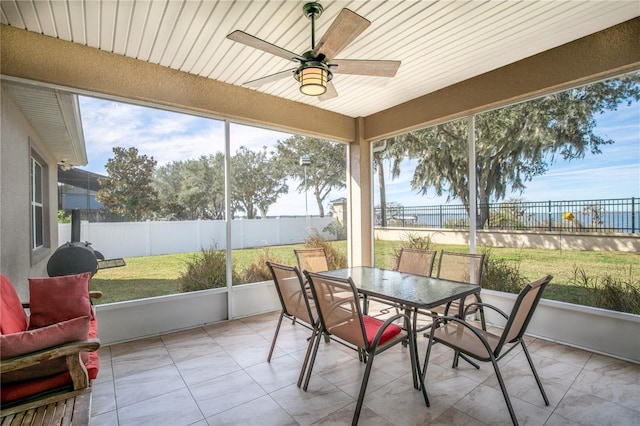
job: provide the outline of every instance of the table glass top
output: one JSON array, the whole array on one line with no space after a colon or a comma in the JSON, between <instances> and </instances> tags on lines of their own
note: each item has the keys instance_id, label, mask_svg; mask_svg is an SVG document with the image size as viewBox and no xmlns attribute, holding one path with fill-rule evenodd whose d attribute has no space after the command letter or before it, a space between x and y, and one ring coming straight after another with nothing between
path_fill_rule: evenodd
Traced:
<instances>
[{"instance_id":1,"label":"table glass top","mask_svg":"<svg viewBox=\"0 0 640 426\"><path fill-rule=\"evenodd\" d=\"M418 308L430 308L479 292L479 286L430 277L428 277L371 267L354 267L325 272L322 274L339 278L346 278L351 277L355 285L363 294L376 296Z\"/></svg>"}]
</instances>

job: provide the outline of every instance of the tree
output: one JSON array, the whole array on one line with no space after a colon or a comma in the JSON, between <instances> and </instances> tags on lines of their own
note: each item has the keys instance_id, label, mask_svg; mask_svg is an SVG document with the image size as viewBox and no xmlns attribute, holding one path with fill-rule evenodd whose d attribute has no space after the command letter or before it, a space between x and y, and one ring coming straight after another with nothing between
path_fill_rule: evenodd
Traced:
<instances>
[{"instance_id":1,"label":"tree","mask_svg":"<svg viewBox=\"0 0 640 426\"><path fill-rule=\"evenodd\" d=\"M109 177L99 179L101 188L96 195L96 199L101 202L110 210L136 221L140 220L156 210L158 206L158 195L152 184L152 180L154 169L157 163L153 158L145 155L139 155L137 148L133 147L127 149L120 147L113 147L114 157L108 160L105 167Z\"/></svg>"},{"instance_id":2,"label":"tree","mask_svg":"<svg viewBox=\"0 0 640 426\"><path fill-rule=\"evenodd\" d=\"M614 140L605 140L593 132L596 125L595 115L606 110L615 110L623 101L629 104L640 99L640 73L636 72L614 79L593 84L477 115L476 120L476 187L478 204L477 227L483 227L488 219L490 201L504 199L508 189L521 192L526 188L525 183L546 172L557 157L568 161L585 157L585 153L599 154L603 145L612 144ZM438 196L448 193L448 199L459 199L469 209L468 146L468 125L466 119L449 122L400 136L396 142L402 142L408 157L420 159L412 181L412 188L424 194L432 187ZM402 158L396 157L396 166Z\"/></svg>"},{"instance_id":3,"label":"tree","mask_svg":"<svg viewBox=\"0 0 640 426\"><path fill-rule=\"evenodd\" d=\"M384 165L385 161L389 161L391 165L392 178L397 178L400 174L400 168L399 164L401 160L405 155L405 147L400 141L400 137L381 140L381 145L374 146L373 153L373 166L378 178L380 203L380 215L379 222L381 227L386 227L388 218L389 208L389 204L393 204L392 208L396 208L396 203L387 203L386 198L386 187L384 173Z\"/></svg>"},{"instance_id":4,"label":"tree","mask_svg":"<svg viewBox=\"0 0 640 426\"><path fill-rule=\"evenodd\" d=\"M277 161L269 155L265 147L260 151L251 151L244 147L240 147L235 155L231 157L231 174L232 198L231 202L233 211L239 210L245 212L248 219L255 218L259 210L262 217L266 216L269 207L276 202L279 196L288 192L288 187L286 183L286 173L277 165Z\"/></svg>"},{"instance_id":5,"label":"tree","mask_svg":"<svg viewBox=\"0 0 640 426\"><path fill-rule=\"evenodd\" d=\"M216 153L215 155L203 156L197 159L181 161L175 161L159 168L156 172L154 178L154 185L158 192L161 205L161 214L165 217L180 220L213 219L223 219L225 206L224 189L224 154Z\"/></svg>"},{"instance_id":6,"label":"tree","mask_svg":"<svg viewBox=\"0 0 640 426\"><path fill-rule=\"evenodd\" d=\"M308 188L312 188L314 197L318 206L319 214L323 218L325 214L323 204L332 190L346 188L346 147L341 144L298 135L294 135L284 141L278 141L276 147L280 167L292 178L297 179L300 183L297 188L298 193L304 193ZM301 155L308 155L310 159L310 165L305 167L299 164ZM305 185L305 172L306 174L306 188Z\"/></svg>"}]
</instances>

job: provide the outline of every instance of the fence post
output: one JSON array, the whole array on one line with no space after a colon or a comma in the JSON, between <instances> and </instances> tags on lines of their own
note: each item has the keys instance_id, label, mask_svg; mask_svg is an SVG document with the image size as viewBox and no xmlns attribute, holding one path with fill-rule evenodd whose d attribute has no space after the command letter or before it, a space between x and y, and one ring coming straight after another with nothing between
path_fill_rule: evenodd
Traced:
<instances>
[{"instance_id":1,"label":"fence post","mask_svg":"<svg viewBox=\"0 0 640 426\"><path fill-rule=\"evenodd\" d=\"M548 231L551 231L552 229L552 215L551 206L551 202L549 199L548 204Z\"/></svg>"},{"instance_id":2,"label":"fence post","mask_svg":"<svg viewBox=\"0 0 640 426\"><path fill-rule=\"evenodd\" d=\"M635 198L633 197L631 197L631 232L632 234L635 233Z\"/></svg>"}]
</instances>

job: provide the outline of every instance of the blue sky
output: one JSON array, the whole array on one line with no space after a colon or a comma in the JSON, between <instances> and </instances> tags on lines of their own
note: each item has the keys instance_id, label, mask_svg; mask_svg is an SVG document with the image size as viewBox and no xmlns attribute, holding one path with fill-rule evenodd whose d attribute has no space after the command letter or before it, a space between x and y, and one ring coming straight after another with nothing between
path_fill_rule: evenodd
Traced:
<instances>
[{"instance_id":1,"label":"blue sky","mask_svg":"<svg viewBox=\"0 0 640 426\"><path fill-rule=\"evenodd\" d=\"M195 158L224 150L224 124L220 121L122 103L80 96L81 113L89 164L81 168L105 175L105 162L113 156L112 150L114 146L137 147L140 153L154 157L160 166L175 161ZM559 160L552 165L547 173L526 184L527 188L523 194L515 193L506 196L522 198L527 201L570 200L640 197L640 104L636 103L629 107L622 106L616 111L597 116L597 134L607 139L613 139L615 144L602 146L603 153L598 155L587 154L584 159L567 162ZM402 167L404 173L394 181L387 175L387 201L394 201L406 206L434 205L444 203L446 199L436 197L433 191L424 196L410 190L410 182L416 160L405 162ZM233 124L231 128L232 153L241 145L256 149L273 146L277 141L287 139L290 134L248 126ZM305 215L304 195L293 191L298 182L289 182L290 192L269 209L269 215ZM308 214L317 214L318 210L312 195L309 194ZM335 199L346 195L345 190L329 194L329 199ZM375 197L377 205L378 196L376 192Z\"/></svg>"}]
</instances>

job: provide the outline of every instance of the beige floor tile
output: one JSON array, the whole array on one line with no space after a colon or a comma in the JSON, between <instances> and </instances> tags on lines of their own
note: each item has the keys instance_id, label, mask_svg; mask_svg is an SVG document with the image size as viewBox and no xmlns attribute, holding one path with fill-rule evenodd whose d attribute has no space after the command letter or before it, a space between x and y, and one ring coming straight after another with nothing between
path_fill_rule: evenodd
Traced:
<instances>
[{"instance_id":1,"label":"beige floor tile","mask_svg":"<svg viewBox=\"0 0 640 426\"><path fill-rule=\"evenodd\" d=\"M94 416L116 410L116 404L115 389L113 381L104 381L99 383L95 382L92 385L92 395L91 414Z\"/></svg>"},{"instance_id":2,"label":"beige floor tile","mask_svg":"<svg viewBox=\"0 0 640 426\"><path fill-rule=\"evenodd\" d=\"M191 425L199 421L204 420L202 413L190 393L188 389L184 388L173 392L168 393L149 399L118 409L118 418L120 426L146 426L150 425L159 426L184 426Z\"/></svg>"},{"instance_id":3,"label":"beige floor tile","mask_svg":"<svg viewBox=\"0 0 640 426\"><path fill-rule=\"evenodd\" d=\"M348 426L352 424L356 404L353 403L341 409L335 411L312 425L316 426ZM365 406L362 407L358 423L362 425L371 426L392 426L393 424Z\"/></svg>"},{"instance_id":4,"label":"beige floor tile","mask_svg":"<svg viewBox=\"0 0 640 426\"><path fill-rule=\"evenodd\" d=\"M217 378L195 384L189 388L206 419L210 417L258 398L267 394L245 371L238 371Z\"/></svg>"},{"instance_id":5,"label":"beige floor tile","mask_svg":"<svg viewBox=\"0 0 640 426\"><path fill-rule=\"evenodd\" d=\"M118 407L125 407L163 394L185 388L187 387L175 365L168 365L151 370L147 370L115 379L115 394Z\"/></svg>"},{"instance_id":6,"label":"beige floor tile","mask_svg":"<svg viewBox=\"0 0 640 426\"><path fill-rule=\"evenodd\" d=\"M578 377L572 387L576 391L590 394L627 407L636 410L640 413L640 382L637 381L637 375L635 383L630 383L631 376L624 376L624 378L617 374L613 376L598 373L594 371L584 370Z\"/></svg>"},{"instance_id":7,"label":"beige floor tile","mask_svg":"<svg viewBox=\"0 0 640 426\"><path fill-rule=\"evenodd\" d=\"M160 338L146 339L139 342L134 342L116 345L112 347L112 363L113 375L115 379L128 375L173 364L173 361ZM149 345L144 345L145 341Z\"/></svg>"},{"instance_id":8,"label":"beige floor tile","mask_svg":"<svg viewBox=\"0 0 640 426\"><path fill-rule=\"evenodd\" d=\"M265 362L246 368L245 370L266 392L272 392L297 383L299 376L302 362L288 355L276 358L272 358L271 362Z\"/></svg>"},{"instance_id":9,"label":"beige floor tile","mask_svg":"<svg viewBox=\"0 0 640 426\"><path fill-rule=\"evenodd\" d=\"M431 426L483 426L486 424L452 407L447 410L433 421L428 424Z\"/></svg>"},{"instance_id":10,"label":"beige floor tile","mask_svg":"<svg viewBox=\"0 0 640 426\"><path fill-rule=\"evenodd\" d=\"M453 405L453 407L479 420L484 423L492 425L507 425L512 424L511 419L502 392L498 390L483 385L479 385L459 401ZM510 395L510 399L519 423L523 425L543 425L550 416L551 412L528 403Z\"/></svg>"},{"instance_id":11,"label":"beige floor tile","mask_svg":"<svg viewBox=\"0 0 640 426\"><path fill-rule=\"evenodd\" d=\"M433 404L428 408L425 404L422 393L414 388L410 374L404 377L396 380L383 387L372 392L367 392L364 399L364 405L391 423L399 425L412 425L427 424L444 411L447 407Z\"/></svg>"},{"instance_id":12,"label":"beige floor tile","mask_svg":"<svg viewBox=\"0 0 640 426\"><path fill-rule=\"evenodd\" d=\"M274 400L288 412L293 418L297 422L301 425L310 425L324 418L335 411L344 407L352 403L353 399L333 385L328 382L321 377L315 377L307 392L303 391L295 385L291 385L285 388L276 391L270 394Z\"/></svg>"},{"instance_id":13,"label":"beige floor tile","mask_svg":"<svg viewBox=\"0 0 640 426\"><path fill-rule=\"evenodd\" d=\"M536 339L532 344L528 346L530 353L574 365L581 368L585 366L592 355L591 353L583 350L563 345L559 345L551 342L540 339Z\"/></svg>"},{"instance_id":14,"label":"beige floor tile","mask_svg":"<svg viewBox=\"0 0 640 426\"><path fill-rule=\"evenodd\" d=\"M627 426L637 426L640 422L640 412L617 404L606 400L597 396L584 393L571 389L563 399L558 406L555 413L565 418L578 422L583 425L587 426L594 425L602 426L606 425Z\"/></svg>"},{"instance_id":15,"label":"beige floor tile","mask_svg":"<svg viewBox=\"0 0 640 426\"><path fill-rule=\"evenodd\" d=\"M618 379L632 383L637 381L637 379L640 375L640 364L636 364L597 354L592 354L584 368L606 376L618 378Z\"/></svg>"},{"instance_id":16,"label":"beige floor tile","mask_svg":"<svg viewBox=\"0 0 640 426\"><path fill-rule=\"evenodd\" d=\"M113 426L119 424L118 419L118 414L116 410L113 410L95 415L92 408L91 426Z\"/></svg>"},{"instance_id":17,"label":"beige floor tile","mask_svg":"<svg viewBox=\"0 0 640 426\"><path fill-rule=\"evenodd\" d=\"M199 356L191 359L176 363L176 366L182 378L189 387L201 382L213 379L231 373L242 370L236 361L223 351L219 351L206 356Z\"/></svg>"},{"instance_id":18,"label":"beige floor tile","mask_svg":"<svg viewBox=\"0 0 640 426\"><path fill-rule=\"evenodd\" d=\"M264 426L268 425L289 426L299 425L288 413L269 396L265 395L256 399L223 412L207 419L208 425L225 426L223 425L234 426L242 425L245 426Z\"/></svg>"}]
</instances>

